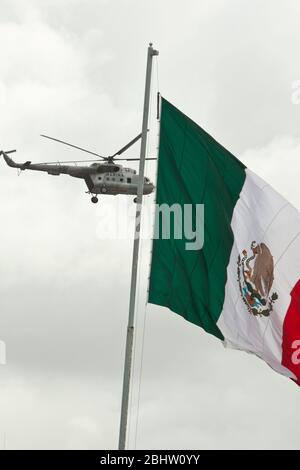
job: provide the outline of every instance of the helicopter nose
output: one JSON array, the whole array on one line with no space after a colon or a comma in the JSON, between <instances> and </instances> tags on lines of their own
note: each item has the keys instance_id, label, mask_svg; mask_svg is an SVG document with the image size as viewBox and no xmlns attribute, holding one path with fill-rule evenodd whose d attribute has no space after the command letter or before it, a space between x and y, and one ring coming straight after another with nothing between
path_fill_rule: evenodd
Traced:
<instances>
[{"instance_id":1,"label":"helicopter nose","mask_svg":"<svg viewBox=\"0 0 300 470\"><path fill-rule=\"evenodd\" d=\"M146 183L144 187L144 192L145 194L149 194L152 193L155 187L153 183L149 182L150 183Z\"/></svg>"}]
</instances>

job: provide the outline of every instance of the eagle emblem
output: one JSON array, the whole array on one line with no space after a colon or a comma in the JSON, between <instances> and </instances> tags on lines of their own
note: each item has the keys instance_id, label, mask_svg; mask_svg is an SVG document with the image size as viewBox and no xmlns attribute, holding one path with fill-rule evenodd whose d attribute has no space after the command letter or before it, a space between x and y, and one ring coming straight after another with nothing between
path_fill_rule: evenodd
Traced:
<instances>
[{"instance_id":1,"label":"eagle emblem","mask_svg":"<svg viewBox=\"0 0 300 470\"><path fill-rule=\"evenodd\" d=\"M249 257L247 250L243 250L241 255L239 255L237 263L238 267L237 272L240 291L243 300L246 305L249 312L250 313L256 316L269 316L273 309L273 305L279 297L276 292L270 293L274 278L274 264L273 257L269 249L265 243L256 243L254 240L251 244L251 254Z\"/></svg>"}]
</instances>

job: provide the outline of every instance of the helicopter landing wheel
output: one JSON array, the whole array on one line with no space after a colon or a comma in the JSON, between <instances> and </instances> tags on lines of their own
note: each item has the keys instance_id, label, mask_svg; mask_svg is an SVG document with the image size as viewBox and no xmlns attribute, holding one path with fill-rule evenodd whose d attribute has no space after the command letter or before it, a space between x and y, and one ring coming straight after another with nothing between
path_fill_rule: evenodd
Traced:
<instances>
[{"instance_id":1,"label":"helicopter landing wheel","mask_svg":"<svg viewBox=\"0 0 300 470\"><path fill-rule=\"evenodd\" d=\"M137 203L137 198L136 196L133 200L134 203Z\"/></svg>"},{"instance_id":2,"label":"helicopter landing wheel","mask_svg":"<svg viewBox=\"0 0 300 470\"><path fill-rule=\"evenodd\" d=\"M95 204L96 203L98 203L98 198L95 196L94 195L91 199L91 202Z\"/></svg>"}]
</instances>

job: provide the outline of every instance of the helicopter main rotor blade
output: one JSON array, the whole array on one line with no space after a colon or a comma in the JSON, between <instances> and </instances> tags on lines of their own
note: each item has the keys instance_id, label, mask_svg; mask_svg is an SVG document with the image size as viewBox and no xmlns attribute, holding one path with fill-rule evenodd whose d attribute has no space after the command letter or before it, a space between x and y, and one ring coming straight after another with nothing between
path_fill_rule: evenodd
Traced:
<instances>
[{"instance_id":1,"label":"helicopter main rotor blade","mask_svg":"<svg viewBox=\"0 0 300 470\"><path fill-rule=\"evenodd\" d=\"M114 158L114 161L138 161L141 159L139 158ZM145 160L157 160L157 158L156 158L148 157L150 158L145 158Z\"/></svg>"},{"instance_id":2,"label":"helicopter main rotor blade","mask_svg":"<svg viewBox=\"0 0 300 470\"><path fill-rule=\"evenodd\" d=\"M77 149L82 151L96 156L105 160L106 158L101 155L100 155L96 153L80 147L69 143L52 137L45 135L41 134L42 137L58 142L66 145Z\"/></svg>"},{"instance_id":3,"label":"helicopter main rotor blade","mask_svg":"<svg viewBox=\"0 0 300 470\"><path fill-rule=\"evenodd\" d=\"M43 162L39 162L39 164L58 164L75 163L85 163L92 162L96 162L100 163L99 162L98 158L97 160L93 159L94 160L77 160L61 161Z\"/></svg>"},{"instance_id":4,"label":"helicopter main rotor blade","mask_svg":"<svg viewBox=\"0 0 300 470\"><path fill-rule=\"evenodd\" d=\"M110 157L113 158L118 155L120 155L124 152L134 144L142 137L142 133L141 133L133 139L126 145L123 147L117 152L113 155Z\"/></svg>"}]
</instances>

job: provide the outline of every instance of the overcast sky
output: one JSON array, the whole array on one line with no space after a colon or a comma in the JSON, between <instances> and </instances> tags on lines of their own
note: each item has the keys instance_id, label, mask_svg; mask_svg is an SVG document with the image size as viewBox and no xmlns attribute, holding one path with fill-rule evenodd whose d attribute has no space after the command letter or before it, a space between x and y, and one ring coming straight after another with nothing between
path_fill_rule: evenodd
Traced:
<instances>
[{"instance_id":1,"label":"overcast sky","mask_svg":"<svg viewBox=\"0 0 300 470\"><path fill-rule=\"evenodd\" d=\"M115 151L140 132L141 126L147 44L152 41L161 54L154 64L151 127L148 155L156 154L157 126L155 119L155 94L159 86L162 95L203 127L254 171L264 178L299 208L300 105L293 104L292 86L300 77L299 0L188 0L118 0L0 0L0 146L6 149L17 148L16 161L36 161L82 159L85 154L42 139L39 134L46 133L106 155ZM104 240L103 228L126 207L132 216L132 198L102 196L98 205L92 205L83 182L66 176L55 177L27 172L20 174L0 161L0 290L0 338L7 346L7 365L0 367L0 448L45 449L113 448L117 446L132 253L132 240ZM150 305L145 309L150 243L143 241L139 281L138 328L129 446L140 448L299 448L300 390L295 384L274 372L258 358L237 351L225 350L220 342L166 309ZM146 319L142 375L139 371L145 314ZM155 179L155 163L147 162L146 174ZM145 201L146 210L151 210L152 196ZM137 144L131 151L135 157L140 150Z\"/></svg>"}]
</instances>

